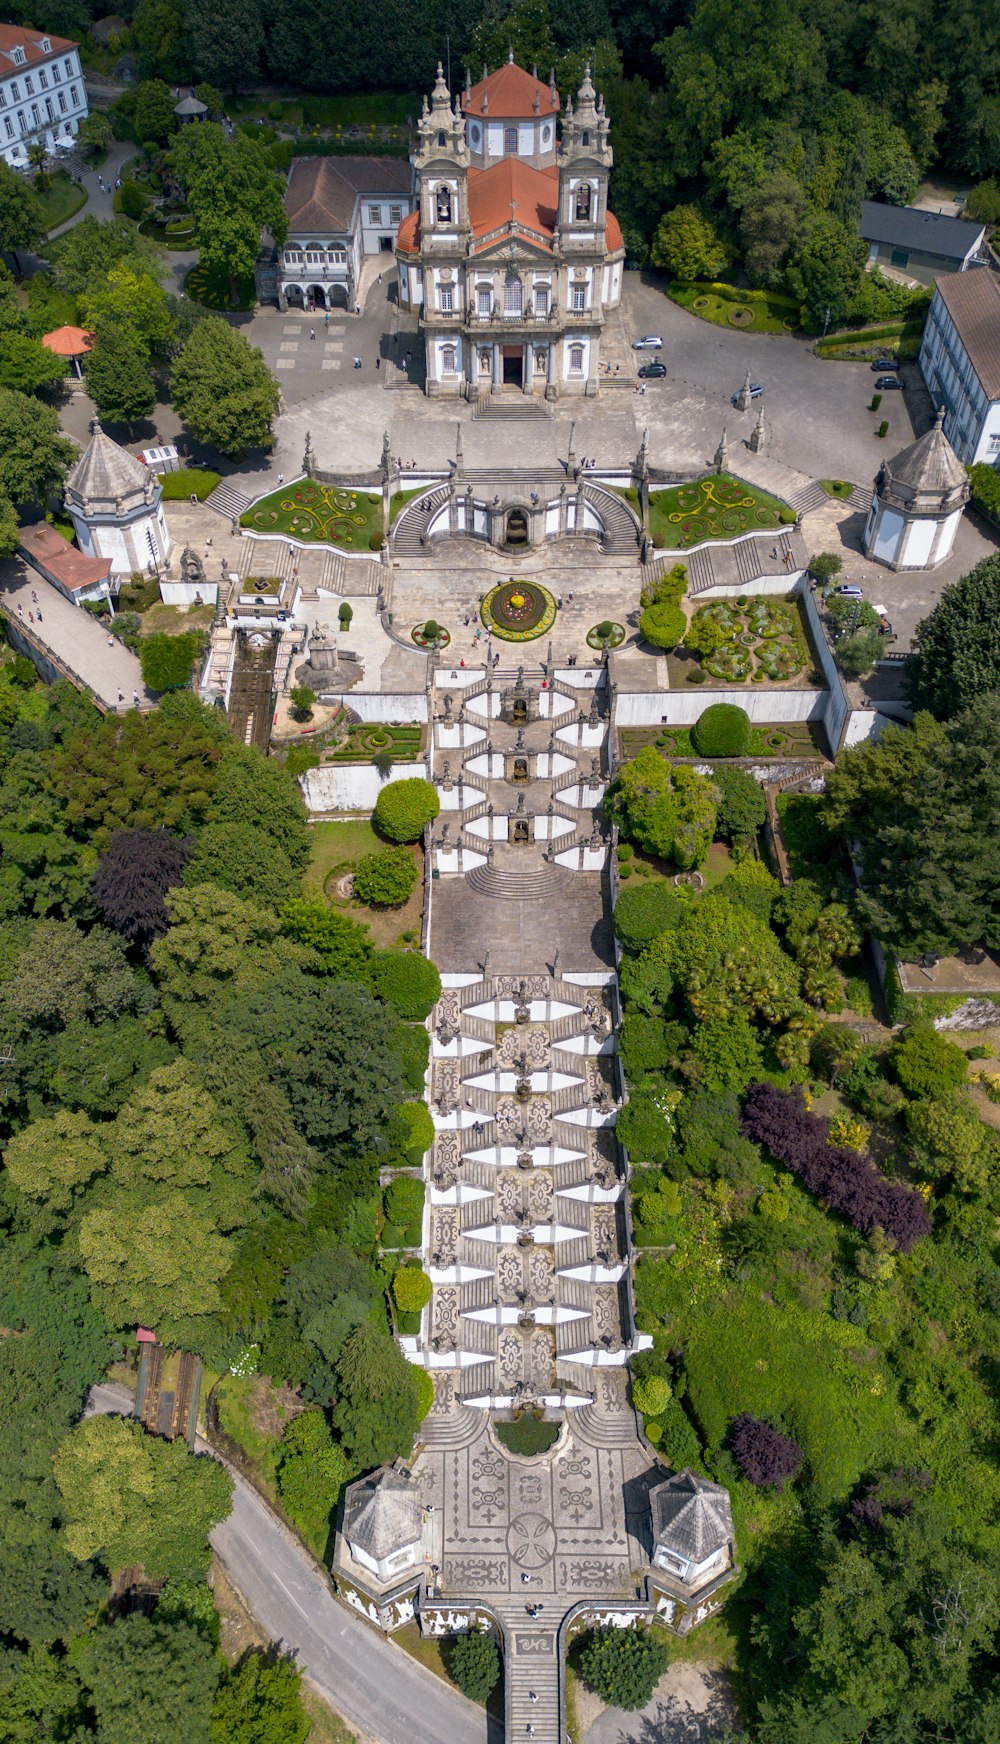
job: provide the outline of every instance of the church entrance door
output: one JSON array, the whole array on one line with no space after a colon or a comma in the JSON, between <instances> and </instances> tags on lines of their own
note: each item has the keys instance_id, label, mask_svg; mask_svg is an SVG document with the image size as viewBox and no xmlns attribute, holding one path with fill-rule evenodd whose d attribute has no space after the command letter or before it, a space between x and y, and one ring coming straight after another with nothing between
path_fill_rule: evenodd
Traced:
<instances>
[{"instance_id":1,"label":"church entrance door","mask_svg":"<svg viewBox=\"0 0 1000 1744\"><path fill-rule=\"evenodd\" d=\"M523 388L523 346L503 346L502 351L503 377L503 385Z\"/></svg>"}]
</instances>

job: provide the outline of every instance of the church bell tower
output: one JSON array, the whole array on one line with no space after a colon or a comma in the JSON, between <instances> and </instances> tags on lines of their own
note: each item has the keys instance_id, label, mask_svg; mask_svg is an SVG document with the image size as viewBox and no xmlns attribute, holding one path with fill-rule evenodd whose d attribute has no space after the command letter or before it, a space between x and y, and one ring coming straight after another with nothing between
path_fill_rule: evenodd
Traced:
<instances>
[{"instance_id":1,"label":"church bell tower","mask_svg":"<svg viewBox=\"0 0 1000 1744\"><path fill-rule=\"evenodd\" d=\"M422 249L430 253L464 253L469 232L468 183L469 154L465 136L465 121L458 103L453 109L442 66L439 62L430 107L424 99L422 116L418 124L418 145L412 160L419 177L420 201L420 232Z\"/></svg>"},{"instance_id":2,"label":"church bell tower","mask_svg":"<svg viewBox=\"0 0 1000 1744\"><path fill-rule=\"evenodd\" d=\"M596 241L603 245L609 179L614 157L608 141L609 125L602 98L596 96L588 64L577 94L576 106L570 99L564 112L558 161L559 173L558 237L564 252L572 252L576 245L592 250Z\"/></svg>"}]
</instances>

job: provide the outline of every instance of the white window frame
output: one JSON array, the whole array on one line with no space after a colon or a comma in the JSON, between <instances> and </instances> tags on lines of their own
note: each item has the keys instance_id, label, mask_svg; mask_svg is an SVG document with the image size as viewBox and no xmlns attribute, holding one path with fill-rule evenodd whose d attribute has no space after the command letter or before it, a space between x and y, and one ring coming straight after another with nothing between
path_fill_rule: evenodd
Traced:
<instances>
[{"instance_id":1,"label":"white window frame","mask_svg":"<svg viewBox=\"0 0 1000 1744\"><path fill-rule=\"evenodd\" d=\"M534 294L535 313L539 316L548 316L550 307L550 288L548 284L544 284L535 287Z\"/></svg>"},{"instance_id":2,"label":"white window frame","mask_svg":"<svg viewBox=\"0 0 1000 1744\"><path fill-rule=\"evenodd\" d=\"M503 148L504 155L517 155L518 151L518 129L515 127L505 127L503 134L504 143Z\"/></svg>"},{"instance_id":3,"label":"white window frame","mask_svg":"<svg viewBox=\"0 0 1000 1744\"><path fill-rule=\"evenodd\" d=\"M381 205L368 204L369 224L376 225L381 224Z\"/></svg>"},{"instance_id":4,"label":"white window frame","mask_svg":"<svg viewBox=\"0 0 1000 1744\"><path fill-rule=\"evenodd\" d=\"M569 369L571 374L582 374L584 363L584 347L581 343L577 342L570 345L569 350Z\"/></svg>"},{"instance_id":5,"label":"white window frame","mask_svg":"<svg viewBox=\"0 0 1000 1744\"><path fill-rule=\"evenodd\" d=\"M571 312L582 313L587 311L587 285L573 284L571 288Z\"/></svg>"},{"instance_id":6,"label":"white window frame","mask_svg":"<svg viewBox=\"0 0 1000 1744\"><path fill-rule=\"evenodd\" d=\"M439 286L439 302L441 313L454 313L454 289L451 284Z\"/></svg>"},{"instance_id":7,"label":"white window frame","mask_svg":"<svg viewBox=\"0 0 1000 1744\"><path fill-rule=\"evenodd\" d=\"M492 285L479 285L477 289L477 310L480 317L488 317L492 314L493 296Z\"/></svg>"},{"instance_id":8,"label":"white window frame","mask_svg":"<svg viewBox=\"0 0 1000 1744\"><path fill-rule=\"evenodd\" d=\"M518 317L522 316L524 304L523 289L523 282L517 274L511 273L505 277L504 286L504 315Z\"/></svg>"},{"instance_id":9,"label":"white window frame","mask_svg":"<svg viewBox=\"0 0 1000 1744\"><path fill-rule=\"evenodd\" d=\"M15 131L10 116L5 117L5 127L7 136L10 140L15 138Z\"/></svg>"},{"instance_id":10,"label":"white window frame","mask_svg":"<svg viewBox=\"0 0 1000 1744\"><path fill-rule=\"evenodd\" d=\"M65 94L61 89L58 93L58 101L61 114L66 114L66 101Z\"/></svg>"},{"instance_id":11,"label":"white window frame","mask_svg":"<svg viewBox=\"0 0 1000 1744\"><path fill-rule=\"evenodd\" d=\"M26 61L25 50L20 46L15 46L11 52L11 57L12 63L16 66L23 66Z\"/></svg>"},{"instance_id":12,"label":"white window frame","mask_svg":"<svg viewBox=\"0 0 1000 1744\"><path fill-rule=\"evenodd\" d=\"M397 224L402 221L402 209L400 205L390 205L390 223Z\"/></svg>"},{"instance_id":13,"label":"white window frame","mask_svg":"<svg viewBox=\"0 0 1000 1744\"><path fill-rule=\"evenodd\" d=\"M442 372L448 374L457 374L457 346L449 343L442 347L441 356L441 362Z\"/></svg>"}]
</instances>

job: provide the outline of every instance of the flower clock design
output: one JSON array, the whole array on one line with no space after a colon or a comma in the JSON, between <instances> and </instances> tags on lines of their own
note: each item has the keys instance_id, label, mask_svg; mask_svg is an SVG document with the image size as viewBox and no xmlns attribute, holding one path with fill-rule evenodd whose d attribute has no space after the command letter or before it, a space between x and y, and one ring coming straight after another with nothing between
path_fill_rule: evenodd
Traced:
<instances>
[{"instance_id":1,"label":"flower clock design","mask_svg":"<svg viewBox=\"0 0 1000 1744\"><path fill-rule=\"evenodd\" d=\"M514 642L531 640L544 634L554 622L557 608L553 595L540 584L513 579L492 589L482 601L481 615L484 625L500 638Z\"/></svg>"}]
</instances>

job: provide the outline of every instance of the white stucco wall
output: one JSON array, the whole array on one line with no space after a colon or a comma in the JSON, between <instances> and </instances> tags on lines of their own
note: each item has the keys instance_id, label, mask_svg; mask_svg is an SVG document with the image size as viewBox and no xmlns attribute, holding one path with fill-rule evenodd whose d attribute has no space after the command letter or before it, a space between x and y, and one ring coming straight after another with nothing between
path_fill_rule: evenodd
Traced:
<instances>
[{"instance_id":1,"label":"white stucco wall","mask_svg":"<svg viewBox=\"0 0 1000 1744\"><path fill-rule=\"evenodd\" d=\"M428 718L428 701L424 692L402 693L359 693L348 692L343 694L346 706L357 714L361 720L406 725L426 722ZM340 694L334 689L332 694Z\"/></svg>"},{"instance_id":2,"label":"white stucco wall","mask_svg":"<svg viewBox=\"0 0 1000 1744\"><path fill-rule=\"evenodd\" d=\"M423 763L396 765L385 782L373 765L326 766L308 771L299 779L309 812L320 813L332 811L371 811L383 787L402 780L425 774Z\"/></svg>"}]
</instances>

